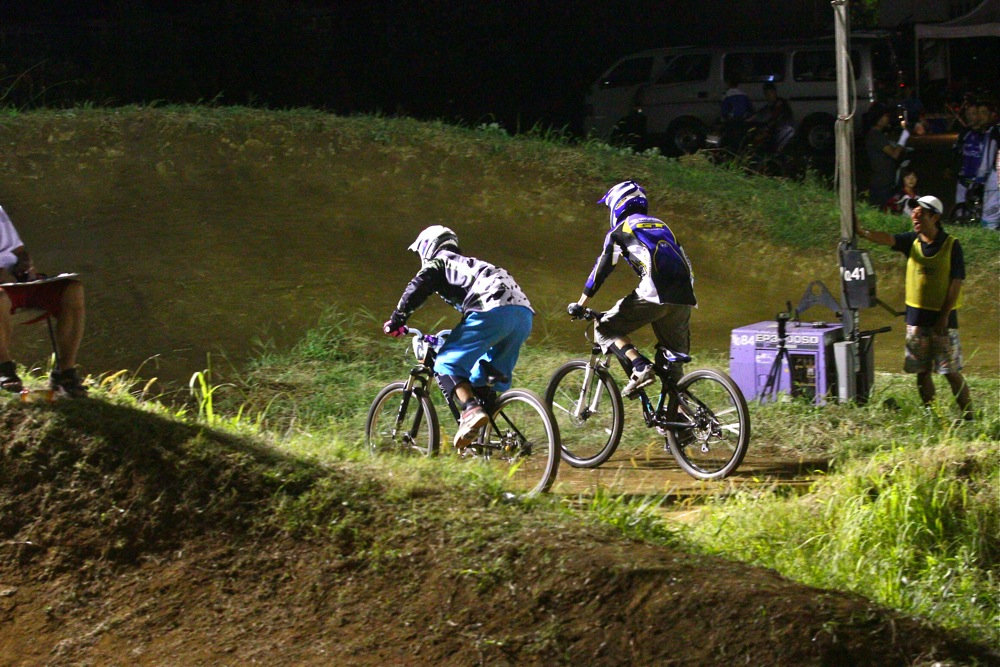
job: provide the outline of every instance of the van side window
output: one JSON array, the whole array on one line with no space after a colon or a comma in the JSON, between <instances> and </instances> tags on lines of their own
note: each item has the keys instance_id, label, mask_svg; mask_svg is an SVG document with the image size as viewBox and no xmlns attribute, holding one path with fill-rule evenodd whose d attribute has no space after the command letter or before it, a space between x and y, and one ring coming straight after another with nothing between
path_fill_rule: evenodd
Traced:
<instances>
[{"instance_id":1,"label":"van side window","mask_svg":"<svg viewBox=\"0 0 1000 667\"><path fill-rule=\"evenodd\" d=\"M657 80L656 84L668 84L698 82L706 80L709 75L711 60L711 54L681 54L668 63L664 70Z\"/></svg>"},{"instance_id":2,"label":"van side window","mask_svg":"<svg viewBox=\"0 0 1000 667\"><path fill-rule=\"evenodd\" d=\"M734 75L742 83L769 82L779 82L785 79L785 52L778 52L735 52L725 54L723 64L723 80L729 81Z\"/></svg>"},{"instance_id":3,"label":"van side window","mask_svg":"<svg viewBox=\"0 0 1000 667\"><path fill-rule=\"evenodd\" d=\"M801 50L793 53L793 80L804 82L835 82L837 77L836 72L836 61L833 49L826 50ZM856 80L862 76L860 53L856 50L852 50L852 66Z\"/></svg>"},{"instance_id":4,"label":"van side window","mask_svg":"<svg viewBox=\"0 0 1000 667\"><path fill-rule=\"evenodd\" d=\"M600 87L605 89L630 86L648 82L652 73L653 57L640 57L625 60L615 67L601 82Z\"/></svg>"}]
</instances>

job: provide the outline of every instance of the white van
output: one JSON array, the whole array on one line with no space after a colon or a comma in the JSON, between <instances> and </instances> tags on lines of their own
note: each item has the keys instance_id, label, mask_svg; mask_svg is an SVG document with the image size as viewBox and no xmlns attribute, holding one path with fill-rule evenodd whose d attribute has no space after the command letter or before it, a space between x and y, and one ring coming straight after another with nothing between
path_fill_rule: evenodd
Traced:
<instances>
[{"instance_id":1,"label":"white van","mask_svg":"<svg viewBox=\"0 0 1000 667\"><path fill-rule=\"evenodd\" d=\"M818 152L833 149L833 127L837 113L837 89L834 39L828 38L710 47L683 47L651 50L629 55L616 62L591 88L588 94L585 128L591 135L607 140L617 133L639 135L647 144L658 145L670 152L691 153L702 145L707 129L717 120L729 77L734 73L757 109L764 105L763 82L775 83L779 96L788 100L797 121L797 134L808 148ZM851 59L855 80L855 128L860 131L862 115L874 101L891 101L896 97L901 74L888 33L863 33L850 36Z\"/></svg>"}]
</instances>

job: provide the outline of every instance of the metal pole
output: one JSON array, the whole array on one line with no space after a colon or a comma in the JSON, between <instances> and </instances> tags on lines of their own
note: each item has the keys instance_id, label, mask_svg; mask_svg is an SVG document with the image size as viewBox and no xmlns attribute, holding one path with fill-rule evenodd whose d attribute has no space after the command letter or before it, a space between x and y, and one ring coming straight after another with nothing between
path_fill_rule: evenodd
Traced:
<instances>
[{"instance_id":1,"label":"metal pole","mask_svg":"<svg viewBox=\"0 0 1000 667\"><path fill-rule=\"evenodd\" d=\"M838 99L838 116L835 125L836 167L841 229L841 243L838 252L846 248L853 250L857 247L854 228L856 194L854 170L854 144L855 78L851 68L849 35L850 27L848 0L832 0L832 5L835 15L835 41ZM858 310L845 307L842 318L845 341L855 341L858 328Z\"/></svg>"}]
</instances>

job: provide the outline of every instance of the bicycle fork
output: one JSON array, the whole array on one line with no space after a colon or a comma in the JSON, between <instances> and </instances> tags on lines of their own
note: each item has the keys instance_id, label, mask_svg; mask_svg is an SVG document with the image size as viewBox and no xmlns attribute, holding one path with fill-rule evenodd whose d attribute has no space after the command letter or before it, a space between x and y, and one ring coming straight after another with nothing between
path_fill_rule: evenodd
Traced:
<instances>
[{"instance_id":1,"label":"bicycle fork","mask_svg":"<svg viewBox=\"0 0 1000 667\"><path fill-rule=\"evenodd\" d=\"M392 436L394 440L398 437L403 426L403 422L407 413L410 401L418 384L422 388L426 388L426 383L417 372L411 372L405 383L400 404L393 427ZM403 434L405 443L408 445L412 444L416 434L419 430L423 415L423 410L415 410L414 420L411 428Z\"/></svg>"},{"instance_id":2,"label":"bicycle fork","mask_svg":"<svg viewBox=\"0 0 1000 667\"><path fill-rule=\"evenodd\" d=\"M588 402L588 396L592 390L597 372L597 368L602 367L607 370L608 364L606 354L595 351L586 367L585 374L581 389L580 395L577 400L572 415L576 420L583 420L596 413L600 407L601 391L594 391Z\"/></svg>"}]
</instances>

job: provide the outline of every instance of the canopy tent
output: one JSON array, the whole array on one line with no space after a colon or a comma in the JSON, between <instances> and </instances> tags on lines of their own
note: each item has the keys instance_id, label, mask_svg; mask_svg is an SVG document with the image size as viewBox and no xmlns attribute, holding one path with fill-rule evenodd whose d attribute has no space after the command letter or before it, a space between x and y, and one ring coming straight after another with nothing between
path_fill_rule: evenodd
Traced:
<instances>
[{"instance_id":1,"label":"canopy tent","mask_svg":"<svg viewBox=\"0 0 1000 667\"><path fill-rule=\"evenodd\" d=\"M917 90L919 94L921 66L921 40L942 40L945 45L941 74L946 78L949 86L951 85L950 49L948 40L984 37L1000 37L1000 0L984 0L979 6L966 14L947 22L915 25L915 70L917 78Z\"/></svg>"}]
</instances>

